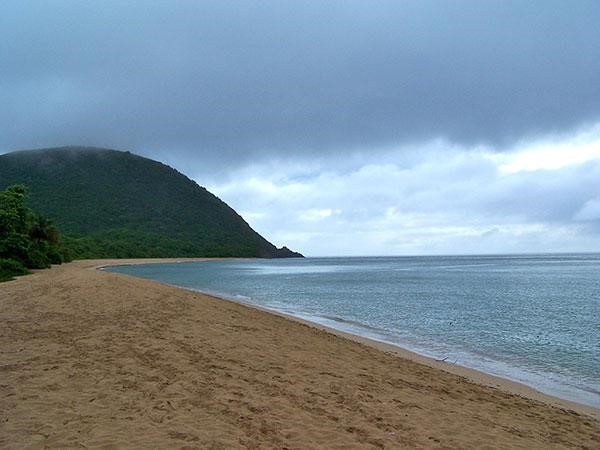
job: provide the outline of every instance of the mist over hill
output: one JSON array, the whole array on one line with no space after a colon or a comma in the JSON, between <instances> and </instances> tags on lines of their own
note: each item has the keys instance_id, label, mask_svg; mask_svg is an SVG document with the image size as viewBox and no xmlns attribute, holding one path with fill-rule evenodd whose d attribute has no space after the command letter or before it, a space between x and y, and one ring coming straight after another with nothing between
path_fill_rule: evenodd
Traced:
<instances>
[{"instance_id":1,"label":"mist over hill","mask_svg":"<svg viewBox=\"0 0 600 450\"><path fill-rule=\"evenodd\" d=\"M174 169L164 164L126 152L106 149L78 147L57 148L21 151L0 155L0 189L15 184L24 184L29 187L29 206L50 218L63 233L65 244L75 258L150 257L193 257L208 256L239 257L297 257L301 255L284 247L279 249L258 234L228 205L199 185Z\"/></svg>"}]
</instances>

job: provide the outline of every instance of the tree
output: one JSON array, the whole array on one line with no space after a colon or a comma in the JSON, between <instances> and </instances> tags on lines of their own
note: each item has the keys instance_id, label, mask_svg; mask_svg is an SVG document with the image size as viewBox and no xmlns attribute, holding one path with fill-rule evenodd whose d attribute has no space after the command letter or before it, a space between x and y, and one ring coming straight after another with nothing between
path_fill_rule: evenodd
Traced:
<instances>
[{"instance_id":1,"label":"tree","mask_svg":"<svg viewBox=\"0 0 600 450\"><path fill-rule=\"evenodd\" d=\"M60 264L66 258L60 242L60 235L57 229L52 225L51 221L40 214L34 212L25 205L27 194L27 188L23 185L14 185L0 192L0 281L10 278L14 275L19 275L27 272L26 268L40 269L49 267L51 263Z\"/></svg>"},{"instance_id":2,"label":"tree","mask_svg":"<svg viewBox=\"0 0 600 450\"><path fill-rule=\"evenodd\" d=\"M29 237L27 232L29 211L25 206L26 188L22 184L8 187L5 191L0 192L0 258L11 259L18 261L24 264L27 258L29 250Z\"/></svg>"}]
</instances>

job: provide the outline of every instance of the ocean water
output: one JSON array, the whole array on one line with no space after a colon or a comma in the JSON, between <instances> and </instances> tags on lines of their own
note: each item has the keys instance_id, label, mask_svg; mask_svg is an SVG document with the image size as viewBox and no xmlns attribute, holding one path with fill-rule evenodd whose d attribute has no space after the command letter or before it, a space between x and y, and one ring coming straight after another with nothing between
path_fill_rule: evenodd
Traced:
<instances>
[{"instance_id":1,"label":"ocean water","mask_svg":"<svg viewBox=\"0 0 600 450\"><path fill-rule=\"evenodd\" d=\"M277 260L234 260L111 267L107 270L154 280L276 310L341 330L398 345L422 354L518 381L550 394L600 408L600 254L562 254L551 255L340 258L316 258Z\"/></svg>"}]
</instances>

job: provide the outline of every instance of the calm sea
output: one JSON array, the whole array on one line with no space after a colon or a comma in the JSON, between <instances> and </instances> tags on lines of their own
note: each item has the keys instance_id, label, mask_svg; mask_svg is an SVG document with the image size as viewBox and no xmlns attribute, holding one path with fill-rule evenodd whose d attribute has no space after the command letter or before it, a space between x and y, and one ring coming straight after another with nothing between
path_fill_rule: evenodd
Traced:
<instances>
[{"instance_id":1,"label":"calm sea","mask_svg":"<svg viewBox=\"0 0 600 450\"><path fill-rule=\"evenodd\" d=\"M269 308L345 331L398 345L428 356L491 373L525 383L549 394L600 407L600 254L562 254L555 255L340 258L315 258L280 260L237 260L113 267L108 270L155 280Z\"/></svg>"}]
</instances>

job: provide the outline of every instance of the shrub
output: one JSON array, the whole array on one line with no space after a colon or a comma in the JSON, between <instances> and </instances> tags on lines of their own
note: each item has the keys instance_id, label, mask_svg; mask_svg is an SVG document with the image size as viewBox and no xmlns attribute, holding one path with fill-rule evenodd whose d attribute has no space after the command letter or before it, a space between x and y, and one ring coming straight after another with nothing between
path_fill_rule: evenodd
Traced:
<instances>
[{"instance_id":1,"label":"shrub","mask_svg":"<svg viewBox=\"0 0 600 450\"><path fill-rule=\"evenodd\" d=\"M18 261L12 259L0 258L0 281L6 281L11 279L16 276L25 275L29 273L27 269Z\"/></svg>"}]
</instances>

